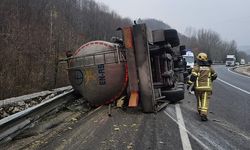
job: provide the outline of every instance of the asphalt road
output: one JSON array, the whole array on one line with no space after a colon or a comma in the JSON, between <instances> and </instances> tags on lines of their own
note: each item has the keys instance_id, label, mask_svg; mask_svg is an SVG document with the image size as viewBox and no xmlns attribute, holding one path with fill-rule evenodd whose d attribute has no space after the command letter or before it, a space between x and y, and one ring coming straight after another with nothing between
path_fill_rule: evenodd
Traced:
<instances>
[{"instance_id":1,"label":"asphalt road","mask_svg":"<svg viewBox=\"0 0 250 150\"><path fill-rule=\"evenodd\" d=\"M108 107L104 106L92 113L78 118L77 121L65 123L49 129L44 133L40 133L36 138L35 136L17 140L6 145L1 149L34 149L45 150L49 149L66 150L70 149L77 150L121 150L132 149L145 150L149 149L158 150L183 150L196 150L207 149L236 150L236 149L245 150L250 149L250 97L249 92L250 78L233 73L223 66L216 66L214 67L218 74L218 78L214 83L214 90L210 105L209 113L207 122L201 122L196 110L196 101L194 95L186 93L184 100L177 104L172 104L162 111L156 114L145 114L138 110L129 109L125 111L120 109L112 109L112 117L108 117ZM52 122L48 118L47 122Z\"/></svg>"},{"instance_id":2,"label":"asphalt road","mask_svg":"<svg viewBox=\"0 0 250 150\"><path fill-rule=\"evenodd\" d=\"M220 79L216 81L214 89L214 93L215 93L213 98L215 101L216 105L212 103L212 107L213 107L221 112L223 112L219 114L220 117L225 119L227 122L231 123L238 128L244 132L249 134L250 132L250 107L249 109L250 103L250 77L242 75L232 72L229 68L222 66L216 66L215 68L218 73Z\"/></svg>"},{"instance_id":3,"label":"asphalt road","mask_svg":"<svg viewBox=\"0 0 250 150\"><path fill-rule=\"evenodd\" d=\"M218 79L214 82L213 89L213 94L210 103L209 113L208 118L210 119L206 122L201 122L196 112L196 102L194 98L194 95L186 94L185 100L180 104L183 117L185 123L185 127L189 136L190 144L193 149L197 149L201 148L206 149L226 149L224 150L233 149L250 149L250 107L250 78L234 73L229 70L224 66L214 66L215 69L218 75ZM176 111L176 105L172 107L168 107L165 111L166 114L170 114L173 120L177 120L176 117L176 113L170 113ZM193 141L197 141L200 147L194 147ZM181 122L175 121L179 124Z\"/></svg>"}]
</instances>

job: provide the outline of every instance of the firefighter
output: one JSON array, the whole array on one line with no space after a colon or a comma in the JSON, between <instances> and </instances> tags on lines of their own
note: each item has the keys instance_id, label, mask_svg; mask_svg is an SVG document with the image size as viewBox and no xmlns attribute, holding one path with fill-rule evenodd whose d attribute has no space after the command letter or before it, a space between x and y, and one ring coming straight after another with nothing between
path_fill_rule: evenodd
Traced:
<instances>
[{"instance_id":1,"label":"firefighter","mask_svg":"<svg viewBox=\"0 0 250 150\"><path fill-rule=\"evenodd\" d=\"M211 61L208 60L207 54L203 53L199 53L196 58L197 58L197 63L192 70L190 78L187 85L187 90L193 84L195 95L197 99L197 109L202 121L207 121L208 110L209 102L210 97L212 93L212 81L216 79L217 77L217 75L214 70L211 66Z\"/></svg>"}]
</instances>

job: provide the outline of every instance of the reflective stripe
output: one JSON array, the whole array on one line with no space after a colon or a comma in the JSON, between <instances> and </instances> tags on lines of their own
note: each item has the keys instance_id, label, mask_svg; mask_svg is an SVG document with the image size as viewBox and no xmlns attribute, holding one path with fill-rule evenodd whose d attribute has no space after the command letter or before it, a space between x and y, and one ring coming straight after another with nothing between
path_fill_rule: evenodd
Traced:
<instances>
[{"instance_id":1,"label":"reflective stripe","mask_svg":"<svg viewBox=\"0 0 250 150\"><path fill-rule=\"evenodd\" d=\"M217 78L217 74L215 73L214 72L211 76L212 78L210 79L215 80Z\"/></svg>"},{"instance_id":2,"label":"reflective stripe","mask_svg":"<svg viewBox=\"0 0 250 150\"><path fill-rule=\"evenodd\" d=\"M199 86L198 81L199 77L197 77L196 82L196 87L198 87Z\"/></svg>"},{"instance_id":3,"label":"reflective stripe","mask_svg":"<svg viewBox=\"0 0 250 150\"><path fill-rule=\"evenodd\" d=\"M207 84L208 87L211 87L211 83L210 85L211 81L211 70L208 75Z\"/></svg>"},{"instance_id":4,"label":"reflective stripe","mask_svg":"<svg viewBox=\"0 0 250 150\"><path fill-rule=\"evenodd\" d=\"M199 82L200 72L198 72L198 76L196 80L196 85L195 89L198 91L212 91L211 78L211 68L208 69L210 69L208 73L208 75L207 82L201 82L206 84L204 85L205 84L201 85L198 84L202 84ZM203 70L205 70L204 67Z\"/></svg>"},{"instance_id":5,"label":"reflective stripe","mask_svg":"<svg viewBox=\"0 0 250 150\"><path fill-rule=\"evenodd\" d=\"M198 73L197 76L196 83L196 87L199 87L198 81L199 79L200 73Z\"/></svg>"},{"instance_id":6,"label":"reflective stripe","mask_svg":"<svg viewBox=\"0 0 250 150\"><path fill-rule=\"evenodd\" d=\"M189 84L191 85L193 82L189 80L188 83Z\"/></svg>"},{"instance_id":7,"label":"reflective stripe","mask_svg":"<svg viewBox=\"0 0 250 150\"><path fill-rule=\"evenodd\" d=\"M198 73L194 72L191 73L191 74L197 77L198 75Z\"/></svg>"},{"instance_id":8,"label":"reflective stripe","mask_svg":"<svg viewBox=\"0 0 250 150\"><path fill-rule=\"evenodd\" d=\"M197 98L198 111L201 111L201 106L202 108L201 104L201 100L202 94L200 92L197 97Z\"/></svg>"},{"instance_id":9,"label":"reflective stripe","mask_svg":"<svg viewBox=\"0 0 250 150\"><path fill-rule=\"evenodd\" d=\"M201 87L196 87L196 90L199 91L212 91L212 90L211 86L199 86Z\"/></svg>"},{"instance_id":10,"label":"reflective stripe","mask_svg":"<svg viewBox=\"0 0 250 150\"><path fill-rule=\"evenodd\" d=\"M207 115L208 107L208 92L204 92L204 94L202 98L203 98L202 102L202 106L201 110L202 114L203 114Z\"/></svg>"}]
</instances>

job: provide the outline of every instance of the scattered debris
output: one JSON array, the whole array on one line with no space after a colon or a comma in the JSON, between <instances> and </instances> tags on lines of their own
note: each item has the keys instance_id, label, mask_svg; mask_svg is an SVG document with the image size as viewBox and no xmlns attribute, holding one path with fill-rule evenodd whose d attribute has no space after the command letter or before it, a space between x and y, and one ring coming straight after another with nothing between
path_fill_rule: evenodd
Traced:
<instances>
[{"instance_id":1,"label":"scattered debris","mask_svg":"<svg viewBox=\"0 0 250 150\"><path fill-rule=\"evenodd\" d=\"M72 111L81 111L86 112L90 110L91 108L88 103L83 99L81 98L76 100L72 103L67 104L67 107L66 108Z\"/></svg>"},{"instance_id":2,"label":"scattered debris","mask_svg":"<svg viewBox=\"0 0 250 150\"><path fill-rule=\"evenodd\" d=\"M109 142L114 142L114 140L109 140Z\"/></svg>"},{"instance_id":3,"label":"scattered debris","mask_svg":"<svg viewBox=\"0 0 250 150\"><path fill-rule=\"evenodd\" d=\"M211 121L216 122L222 122L219 120L214 119Z\"/></svg>"},{"instance_id":4,"label":"scattered debris","mask_svg":"<svg viewBox=\"0 0 250 150\"><path fill-rule=\"evenodd\" d=\"M209 112L210 114L214 114L214 112Z\"/></svg>"},{"instance_id":5,"label":"scattered debris","mask_svg":"<svg viewBox=\"0 0 250 150\"><path fill-rule=\"evenodd\" d=\"M81 143L86 143L88 141L86 140L85 140Z\"/></svg>"},{"instance_id":6,"label":"scattered debris","mask_svg":"<svg viewBox=\"0 0 250 150\"><path fill-rule=\"evenodd\" d=\"M41 141L37 140L39 141L35 141L35 143L41 143Z\"/></svg>"},{"instance_id":7,"label":"scattered debris","mask_svg":"<svg viewBox=\"0 0 250 150\"><path fill-rule=\"evenodd\" d=\"M133 149L133 143L130 143L127 147L127 149Z\"/></svg>"},{"instance_id":8,"label":"scattered debris","mask_svg":"<svg viewBox=\"0 0 250 150\"><path fill-rule=\"evenodd\" d=\"M124 100L126 96L125 96L121 97L121 98L117 100L116 107L121 108L123 107L124 101Z\"/></svg>"},{"instance_id":9,"label":"scattered debris","mask_svg":"<svg viewBox=\"0 0 250 150\"><path fill-rule=\"evenodd\" d=\"M51 91L47 91L39 92L27 95L19 96L20 97L15 97L3 100L0 100L0 119L7 117L11 115L22 111L26 109L34 106L38 104L46 101L67 90L72 89L72 87L68 86L69 87L58 88L60 89L55 89Z\"/></svg>"},{"instance_id":10,"label":"scattered debris","mask_svg":"<svg viewBox=\"0 0 250 150\"><path fill-rule=\"evenodd\" d=\"M113 129L116 131L119 131L121 129L117 127Z\"/></svg>"},{"instance_id":11,"label":"scattered debris","mask_svg":"<svg viewBox=\"0 0 250 150\"><path fill-rule=\"evenodd\" d=\"M134 127L138 124L132 124L131 127Z\"/></svg>"},{"instance_id":12,"label":"scattered debris","mask_svg":"<svg viewBox=\"0 0 250 150\"><path fill-rule=\"evenodd\" d=\"M77 119L75 118L71 118L71 121L77 121Z\"/></svg>"}]
</instances>

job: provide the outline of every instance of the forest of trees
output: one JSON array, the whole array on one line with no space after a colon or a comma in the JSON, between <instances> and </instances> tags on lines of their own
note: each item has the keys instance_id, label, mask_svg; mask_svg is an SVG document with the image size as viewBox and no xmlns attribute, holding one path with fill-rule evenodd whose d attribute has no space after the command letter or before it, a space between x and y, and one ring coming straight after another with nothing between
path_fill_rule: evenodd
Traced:
<instances>
[{"instance_id":1,"label":"forest of trees","mask_svg":"<svg viewBox=\"0 0 250 150\"><path fill-rule=\"evenodd\" d=\"M0 99L53 88L63 86L68 84L67 78L66 65L64 64L59 64L58 60L63 57L65 57L65 51L71 50L75 50L83 44L91 40L110 40L111 37L118 34L116 30L119 27L132 24L131 23L130 19L122 18L117 14L109 10L106 6L98 4L91 0L1 0L0 3L0 85Z\"/></svg>"},{"instance_id":2,"label":"forest of trees","mask_svg":"<svg viewBox=\"0 0 250 150\"><path fill-rule=\"evenodd\" d=\"M187 48L192 50L195 54L196 56L199 52L203 52L207 53L210 59L215 62L225 62L226 55L231 54L231 55L235 55L238 61L242 58L246 60L247 62L250 61L250 56L249 54L248 56L246 52L240 51L238 49L237 44L234 40L232 41L224 41L221 39L219 34L211 30L201 29L197 30L192 28L187 28L186 31L185 35L181 33L179 33L181 44L186 45ZM146 23L148 27L153 30L160 29L167 29L171 28L169 25L159 20L153 19L138 19L139 24L140 23Z\"/></svg>"},{"instance_id":3,"label":"forest of trees","mask_svg":"<svg viewBox=\"0 0 250 150\"><path fill-rule=\"evenodd\" d=\"M69 50L75 50L83 44L92 40L105 40L109 41L112 36L119 36L120 33L115 30L119 27L131 25L132 21L128 18L123 18L114 12L109 10L107 6L99 4L92 0L1 0L0 3L0 87L0 99L16 96L38 91L64 86L69 84L66 70L67 64L59 63L59 59L65 57L65 52ZM246 58L246 53L237 51L237 46L235 41L227 42L221 40L219 35L213 31L201 29L197 31L190 30L189 34L185 35L180 34L182 44L185 44L188 48L192 48L196 54L201 50L209 54L212 60L219 61L223 61L226 54L235 54L239 57ZM146 22L152 29L167 28L171 28L160 20L150 19L140 20L137 23Z\"/></svg>"},{"instance_id":4,"label":"forest of trees","mask_svg":"<svg viewBox=\"0 0 250 150\"><path fill-rule=\"evenodd\" d=\"M196 30L191 28L187 28L187 34L186 36L182 35L180 36L181 38L182 43L186 45L186 47L191 48L195 54L200 53L198 52L203 52L207 53L210 59L215 62L225 62L226 55L235 55L238 61L242 58L246 60L246 61L250 61L250 56L249 54L248 56L246 52L240 51L238 49L237 44L234 40L230 41L226 41L222 40L219 34L211 30L201 29L200 28L197 32Z\"/></svg>"}]
</instances>

